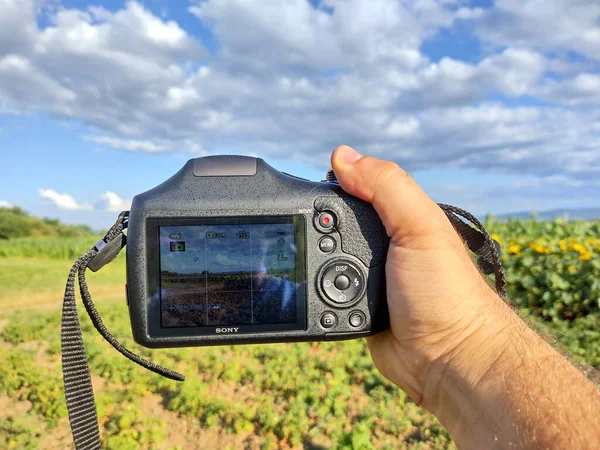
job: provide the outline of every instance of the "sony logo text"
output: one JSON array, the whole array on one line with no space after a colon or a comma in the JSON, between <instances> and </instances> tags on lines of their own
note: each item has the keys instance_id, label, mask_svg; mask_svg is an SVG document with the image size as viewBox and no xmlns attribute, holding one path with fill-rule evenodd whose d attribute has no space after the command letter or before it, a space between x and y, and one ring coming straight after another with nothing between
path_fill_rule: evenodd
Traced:
<instances>
[{"instance_id":1,"label":"sony logo text","mask_svg":"<svg viewBox=\"0 0 600 450\"><path fill-rule=\"evenodd\" d=\"M238 332L239 328L240 327L223 327L221 328L216 328L216 333L234 333Z\"/></svg>"}]
</instances>

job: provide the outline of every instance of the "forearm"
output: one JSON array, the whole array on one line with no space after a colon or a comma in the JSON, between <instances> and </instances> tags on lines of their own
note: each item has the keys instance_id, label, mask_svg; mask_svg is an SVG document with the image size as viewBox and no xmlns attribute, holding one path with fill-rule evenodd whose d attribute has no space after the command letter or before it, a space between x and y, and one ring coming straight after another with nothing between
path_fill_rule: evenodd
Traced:
<instances>
[{"instance_id":1,"label":"forearm","mask_svg":"<svg viewBox=\"0 0 600 450\"><path fill-rule=\"evenodd\" d=\"M433 412L447 429L460 448L591 448L596 446L600 435L600 391L567 361L521 321L505 304L499 301L492 305L483 318L466 331L459 344L452 352L440 358L428 373L424 405Z\"/></svg>"}]
</instances>

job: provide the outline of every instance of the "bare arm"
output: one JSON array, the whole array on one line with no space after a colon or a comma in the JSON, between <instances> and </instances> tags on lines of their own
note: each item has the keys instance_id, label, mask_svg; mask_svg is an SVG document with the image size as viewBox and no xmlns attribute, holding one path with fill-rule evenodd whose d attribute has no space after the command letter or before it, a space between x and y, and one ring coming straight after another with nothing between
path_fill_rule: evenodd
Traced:
<instances>
[{"instance_id":1,"label":"bare arm","mask_svg":"<svg viewBox=\"0 0 600 450\"><path fill-rule=\"evenodd\" d=\"M391 239L386 265L387 297L390 314L390 330L368 338L368 343L374 362L383 375L399 386L414 400L435 414L461 448L483 449L494 448L599 448L600 432L600 394L597 386L588 380L523 322L487 285L472 262L464 245L441 210L402 169L390 162L360 155L348 147L342 145L332 154L332 165L343 188L348 192L374 205Z\"/></svg>"},{"instance_id":2,"label":"bare arm","mask_svg":"<svg viewBox=\"0 0 600 450\"><path fill-rule=\"evenodd\" d=\"M452 351L440 357L432 367L427 377L423 404L437 416L461 448L578 448L597 448L600 437L600 390L534 332L499 299L494 299L496 304L483 316L481 322L474 323Z\"/></svg>"}]
</instances>

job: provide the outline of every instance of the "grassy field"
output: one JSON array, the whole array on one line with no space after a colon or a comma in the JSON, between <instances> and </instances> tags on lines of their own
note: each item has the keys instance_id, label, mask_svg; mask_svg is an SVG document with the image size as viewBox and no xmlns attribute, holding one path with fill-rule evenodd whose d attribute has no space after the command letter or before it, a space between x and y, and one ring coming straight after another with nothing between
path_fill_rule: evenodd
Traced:
<instances>
[{"instance_id":1,"label":"grassy field","mask_svg":"<svg viewBox=\"0 0 600 450\"><path fill-rule=\"evenodd\" d=\"M90 289L106 325L124 345L156 362L186 374L186 383L172 382L145 370L123 358L99 336L86 316L80 315L97 398L103 443L109 449L241 448L272 449L304 448L319 449L378 449L393 448L438 449L455 448L450 438L434 417L416 405L378 374L369 357L364 340L335 343L281 344L149 351L133 344L124 298L125 262L121 256L115 263L88 277ZM0 272L0 448L72 448L62 389L60 366L60 310L65 281L71 262L68 247L81 250L95 242L96 236L83 243L80 238L64 239L55 247L26 237L2 242L0 248ZM521 311L574 354L575 363L600 367L600 261L599 223L555 223L516 222L507 224L489 223L496 238L502 242L509 281L509 293Z\"/></svg>"}]
</instances>

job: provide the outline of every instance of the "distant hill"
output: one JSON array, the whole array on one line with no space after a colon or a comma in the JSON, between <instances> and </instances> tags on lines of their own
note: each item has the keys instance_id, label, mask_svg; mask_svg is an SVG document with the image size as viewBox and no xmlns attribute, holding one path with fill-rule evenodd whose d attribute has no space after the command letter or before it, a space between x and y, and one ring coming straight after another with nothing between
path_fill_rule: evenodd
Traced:
<instances>
[{"instance_id":1,"label":"distant hill","mask_svg":"<svg viewBox=\"0 0 600 450\"><path fill-rule=\"evenodd\" d=\"M93 235L91 228L85 225L68 225L61 222L57 219L41 218L31 216L20 208L15 206L10 208L0 207L0 239L8 239L20 237L33 236L75 237Z\"/></svg>"},{"instance_id":2,"label":"distant hill","mask_svg":"<svg viewBox=\"0 0 600 450\"><path fill-rule=\"evenodd\" d=\"M538 220L544 221L557 219L558 218L562 218L568 220L589 220L600 219L600 208L583 208L581 209L557 209L538 212L519 212L497 215L493 216L500 220L508 220L508 218L519 219L527 219L534 217Z\"/></svg>"}]
</instances>

